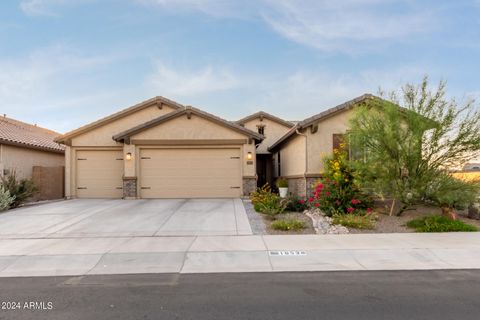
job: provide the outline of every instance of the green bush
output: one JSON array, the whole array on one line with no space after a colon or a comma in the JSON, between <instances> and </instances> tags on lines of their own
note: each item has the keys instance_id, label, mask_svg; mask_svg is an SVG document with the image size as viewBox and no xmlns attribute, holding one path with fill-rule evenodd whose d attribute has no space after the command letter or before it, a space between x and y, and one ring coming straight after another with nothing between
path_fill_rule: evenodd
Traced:
<instances>
[{"instance_id":1,"label":"green bush","mask_svg":"<svg viewBox=\"0 0 480 320\"><path fill-rule=\"evenodd\" d=\"M415 229L418 232L466 232L477 231L477 228L473 226L458 220L452 220L442 215L434 215L412 220L406 223L407 227Z\"/></svg>"},{"instance_id":2,"label":"green bush","mask_svg":"<svg viewBox=\"0 0 480 320\"><path fill-rule=\"evenodd\" d=\"M312 208L319 208L328 216L332 216L337 213L352 214L366 210L371 210L373 203L372 199L368 195L361 191L355 179L355 172L347 158L347 154L345 150L345 145L342 144L340 149L335 149L332 155L324 158L324 163L325 171L321 178L317 183L313 185L314 188L313 195L309 197L308 202Z\"/></svg>"},{"instance_id":3,"label":"green bush","mask_svg":"<svg viewBox=\"0 0 480 320\"><path fill-rule=\"evenodd\" d=\"M284 199L282 199L277 195L273 193L269 193L271 194L265 196L262 202L261 202L257 204L258 210L258 212L265 214L271 218L275 218L275 216L284 212L287 206L288 202Z\"/></svg>"},{"instance_id":4,"label":"green bush","mask_svg":"<svg viewBox=\"0 0 480 320\"><path fill-rule=\"evenodd\" d=\"M14 201L16 199L10 195L10 192L3 187L0 187L0 211L8 210Z\"/></svg>"},{"instance_id":5,"label":"green bush","mask_svg":"<svg viewBox=\"0 0 480 320\"><path fill-rule=\"evenodd\" d=\"M287 204L286 211L297 212L302 212L307 209L308 209L308 205L306 203L305 199L302 198L295 194L290 194L287 199Z\"/></svg>"},{"instance_id":6,"label":"green bush","mask_svg":"<svg viewBox=\"0 0 480 320\"><path fill-rule=\"evenodd\" d=\"M277 188L288 188L288 183L287 179L280 177L276 180L276 184Z\"/></svg>"},{"instance_id":7,"label":"green bush","mask_svg":"<svg viewBox=\"0 0 480 320\"><path fill-rule=\"evenodd\" d=\"M293 230L300 230L305 228L305 223L302 221L297 220L293 219L288 219L290 220L278 220L271 223L271 227L276 230L288 231Z\"/></svg>"},{"instance_id":8,"label":"green bush","mask_svg":"<svg viewBox=\"0 0 480 320\"><path fill-rule=\"evenodd\" d=\"M264 201L265 197L267 197L272 193L271 188L267 182L266 184L261 187L262 188L257 188L256 191L255 191L250 194L250 198L253 205L255 206L255 205Z\"/></svg>"},{"instance_id":9,"label":"green bush","mask_svg":"<svg viewBox=\"0 0 480 320\"><path fill-rule=\"evenodd\" d=\"M279 214L283 213L288 205L288 201L286 199L282 199L276 194L272 192L268 184L265 184L262 188L258 188L256 191L251 194L251 200L254 207L255 211L265 214L272 218Z\"/></svg>"},{"instance_id":10,"label":"green bush","mask_svg":"<svg viewBox=\"0 0 480 320\"><path fill-rule=\"evenodd\" d=\"M28 179L22 179L18 180L15 172L10 173L12 174L6 176L2 176L0 184L5 190L9 191L11 197L15 197L11 205L12 208L18 207L34 195L38 191L34 184L32 180Z\"/></svg>"},{"instance_id":11,"label":"green bush","mask_svg":"<svg viewBox=\"0 0 480 320\"><path fill-rule=\"evenodd\" d=\"M365 215L357 214L333 214L333 223L341 225L347 227L358 229L375 229L376 223L376 216L371 214L363 214Z\"/></svg>"}]
</instances>

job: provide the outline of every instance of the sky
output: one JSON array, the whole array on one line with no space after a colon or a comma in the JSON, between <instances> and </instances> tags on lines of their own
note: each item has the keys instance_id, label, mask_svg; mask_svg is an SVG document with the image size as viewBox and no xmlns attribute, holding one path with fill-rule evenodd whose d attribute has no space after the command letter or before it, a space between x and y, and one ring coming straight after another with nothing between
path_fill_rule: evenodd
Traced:
<instances>
[{"instance_id":1,"label":"sky","mask_svg":"<svg viewBox=\"0 0 480 320\"><path fill-rule=\"evenodd\" d=\"M448 95L461 101L471 98L480 99L480 0L337 0L62 0L0 0L0 112L16 119L40 125L63 133L159 94L186 105L191 105L230 120L236 120L260 109L289 120L300 120L363 94L399 89L404 83L419 83L424 75L428 75L433 84L442 79L448 82Z\"/></svg>"}]
</instances>

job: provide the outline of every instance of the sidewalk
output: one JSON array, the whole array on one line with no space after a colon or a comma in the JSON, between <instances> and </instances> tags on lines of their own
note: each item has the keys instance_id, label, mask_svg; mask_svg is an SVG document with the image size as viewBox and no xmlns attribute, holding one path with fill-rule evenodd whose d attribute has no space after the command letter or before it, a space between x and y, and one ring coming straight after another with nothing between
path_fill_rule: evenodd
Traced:
<instances>
[{"instance_id":1,"label":"sidewalk","mask_svg":"<svg viewBox=\"0 0 480 320\"><path fill-rule=\"evenodd\" d=\"M173 273L263 272L295 271L392 270L480 269L480 233L466 233L420 234L413 233L401 234L352 234L346 235L228 236L168 237L131 237L85 238L28 239L0 239L0 277L77 275L96 274Z\"/></svg>"}]
</instances>

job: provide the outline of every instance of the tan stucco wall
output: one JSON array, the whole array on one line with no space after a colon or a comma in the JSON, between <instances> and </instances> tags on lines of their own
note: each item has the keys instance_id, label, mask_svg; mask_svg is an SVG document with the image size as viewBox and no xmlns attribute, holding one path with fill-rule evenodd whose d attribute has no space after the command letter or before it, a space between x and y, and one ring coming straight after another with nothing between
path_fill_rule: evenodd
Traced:
<instances>
[{"instance_id":1,"label":"tan stucco wall","mask_svg":"<svg viewBox=\"0 0 480 320\"><path fill-rule=\"evenodd\" d=\"M280 151L280 163L281 175L285 177L301 175L305 175L306 165L306 152L305 137L300 135L295 135L287 142L283 145Z\"/></svg>"},{"instance_id":2,"label":"tan stucco wall","mask_svg":"<svg viewBox=\"0 0 480 320\"><path fill-rule=\"evenodd\" d=\"M131 137L131 141L140 140L230 140L244 140L248 142L248 136L225 127L221 125L203 118L192 114L189 120L185 114L179 117L163 123L157 126L139 133ZM255 176L256 172L255 165L255 147L254 142L235 146L241 148L242 159L243 163L243 176ZM135 166L129 164L125 168L125 173L135 173L131 170L135 167L138 172L138 164ZM248 152L252 152L253 164L248 164L246 159ZM127 144L124 149L125 154L133 151L127 151ZM137 149L135 152L137 160L139 154Z\"/></svg>"},{"instance_id":3,"label":"tan stucco wall","mask_svg":"<svg viewBox=\"0 0 480 320\"><path fill-rule=\"evenodd\" d=\"M192 114L189 120L185 114L166 122L162 123L157 126L141 132L131 137L131 140L158 139L192 139L196 140L209 139L244 139L248 138L244 134L234 131L223 126Z\"/></svg>"},{"instance_id":4,"label":"tan stucco wall","mask_svg":"<svg viewBox=\"0 0 480 320\"><path fill-rule=\"evenodd\" d=\"M112 139L112 136L146 122L171 112L175 110L165 105L160 109L156 106L152 106L136 112L128 116L121 118L97 128L91 130L72 139L72 146L121 146L121 144L116 142Z\"/></svg>"},{"instance_id":5,"label":"tan stucco wall","mask_svg":"<svg viewBox=\"0 0 480 320\"><path fill-rule=\"evenodd\" d=\"M327 155L331 155L333 148L333 134L345 134L349 128L349 119L353 114L353 110L347 110L321 121L318 125L318 131L312 134L310 128L304 131L307 135L307 151L308 157L307 170L307 174L318 174L323 172L323 158Z\"/></svg>"},{"instance_id":6,"label":"tan stucco wall","mask_svg":"<svg viewBox=\"0 0 480 320\"><path fill-rule=\"evenodd\" d=\"M32 170L33 166L41 166L50 167L65 166L65 158L63 154L60 154L25 148L7 145L0 145L0 172L3 173L3 169L15 170L18 178L25 178L29 179L32 178Z\"/></svg>"},{"instance_id":7,"label":"tan stucco wall","mask_svg":"<svg viewBox=\"0 0 480 320\"><path fill-rule=\"evenodd\" d=\"M269 119L264 118L263 121L260 121L260 118L256 118L244 123L244 127L258 133L258 126L263 125L265 126L264 130L264 134L265 138L262 142L257 149L257 154L265 153L269 153L267 149L270 146L286 133L290 128Z\"/></svg>"}]
</instances>

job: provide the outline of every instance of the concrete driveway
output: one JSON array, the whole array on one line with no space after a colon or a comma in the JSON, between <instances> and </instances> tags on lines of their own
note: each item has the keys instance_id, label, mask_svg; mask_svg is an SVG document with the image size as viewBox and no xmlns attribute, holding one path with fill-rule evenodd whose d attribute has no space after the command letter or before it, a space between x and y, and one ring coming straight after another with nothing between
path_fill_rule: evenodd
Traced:
<instances>
[{"instance_id":1,"label":"concrete driveway","mask_svg":"<svg viewBox=\"0 0 480 320\"><path fill-rule=\"evenodd\" d=\"M169 199L147 200L112 200L78 199L58 202L12 210L0 215L0 238L57 238L80 237L171 236L224 235L248 235L252 233L244 207L240 199Z\"/></svg>"}]
</instances>

